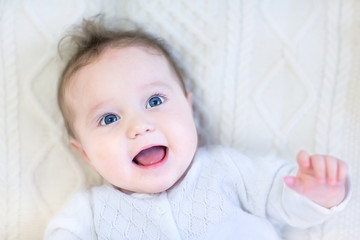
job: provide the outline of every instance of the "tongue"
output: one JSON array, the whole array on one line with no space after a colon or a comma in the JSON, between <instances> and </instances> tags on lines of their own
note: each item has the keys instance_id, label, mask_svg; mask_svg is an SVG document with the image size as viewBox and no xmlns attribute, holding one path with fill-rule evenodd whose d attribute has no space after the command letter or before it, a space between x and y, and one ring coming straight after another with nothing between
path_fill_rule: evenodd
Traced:
<instances>
[{"instance_id":1,"label":"tongue","mask_svg":"<svg viewBox=\"0 0 360 240\"><path fill-rule=\"evenodd\" d=\"M165 154L165 148L160 146L155 146L144 150L137 154L137 155L135 158L135 162L140 165L146 166L154 164L161 161L164 158Z\"/></svg>"}]
</instances>

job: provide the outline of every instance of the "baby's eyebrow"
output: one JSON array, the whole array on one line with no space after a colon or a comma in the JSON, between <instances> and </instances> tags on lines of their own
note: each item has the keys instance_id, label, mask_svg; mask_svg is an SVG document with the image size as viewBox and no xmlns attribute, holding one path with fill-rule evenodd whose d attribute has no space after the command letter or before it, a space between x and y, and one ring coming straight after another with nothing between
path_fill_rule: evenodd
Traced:
<instances>
[{"instance_id":1,"label":"baby's eyebrow","mask_svg":"<svg viewBox=\"0 0 360 240\"><path fill-rule=\"evenodd\" d=\"M148 83L142 86L142 88L147 88L160 87L164 87L168 89L171 89L171 86L168 84L162 81L153 81L155 82Z\"/></svg>"},{"instance_id":2,"label":"baby's eyebrow","mask_svg":"<svg viewBox=\"0 0 360 240\"><path fill-rule=\"evenodd\" d=\"M87 115L87 119L90 121L92 121L94 117L95 114L98 110L99 109L109 101L106 100L104 101L103 101L90 108L89 113Z\"/></svg>"}]
</instances>

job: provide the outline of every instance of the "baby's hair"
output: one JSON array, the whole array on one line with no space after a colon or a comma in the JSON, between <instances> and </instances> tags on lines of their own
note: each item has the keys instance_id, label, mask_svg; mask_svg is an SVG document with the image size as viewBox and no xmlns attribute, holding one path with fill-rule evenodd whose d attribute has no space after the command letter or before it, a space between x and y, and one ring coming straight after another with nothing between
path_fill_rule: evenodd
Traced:
<instances>
[{"instance_id":1,"label":"baby's hair","mask_svg":"<svg viewBox=\"0 0 360 240\"><path fill-rule=\"evenodd\" d=\"M83 67L95 61L106 49L130 47L131 46L142 47L148 50L152 50L159 54L163 55L167 59L170 66L177 76L180 84L183 89L185 95L186 91L183 73L176 63L174 57L172 56L168 46L164 40L157 38L146 32L139 27L134 27L130 30L125 29L132 23L124 21L128 26L123 25L124 29L119 26L115 28L105 25L104 15L98 15L89 19L84 19L80 25L75 26L69 34L60 40L58 48L61 57L64 51L71 51L70 57L60 76L58 91L58 102L69 136L75 138L75 133L72 124L71 116L75 115L71 111L66 101L66 94L72 77Z\"/></svg>"}]
</instances>

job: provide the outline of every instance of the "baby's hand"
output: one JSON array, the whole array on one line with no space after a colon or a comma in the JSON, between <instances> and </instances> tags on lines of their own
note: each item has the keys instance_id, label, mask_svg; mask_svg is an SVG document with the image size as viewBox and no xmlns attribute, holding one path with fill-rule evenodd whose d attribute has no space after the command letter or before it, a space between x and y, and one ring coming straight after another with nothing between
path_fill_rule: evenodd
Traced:
<instances>
[{"instance_id":1,"label":"baby's hand","mask_svg":"<svg viewBox=\"0 0 360 240\"><path fill-rule=\"evenodd\" d=\"M348 169L346 163L333 157L324 155L314 155L310 156L305 150L298 153L297 160L299 167L296 177L288 176L284 178L286 185L295 191L324 207L329 208L336 206L344 200L346 192L346 180L348 173Z\"/></svg>"}]
</instances>

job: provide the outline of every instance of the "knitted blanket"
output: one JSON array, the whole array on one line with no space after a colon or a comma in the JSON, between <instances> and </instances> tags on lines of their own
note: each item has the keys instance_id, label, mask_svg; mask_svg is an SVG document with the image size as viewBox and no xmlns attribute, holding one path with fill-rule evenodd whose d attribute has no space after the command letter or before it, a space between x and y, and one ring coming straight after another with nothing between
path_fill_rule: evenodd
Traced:
<instances>
[{"instance_id":1,"label":"knitted blanket","mask_svg":"<svg viewBox=\"0 0 360 240\"><path fill-rule=\"evenodd\" d=\"M84 185L96 184L102 181L70 147L56 102L56 89L58 76L63 64L57 57L57 43L68 27L86 17L102 12L111 17L129 18L166 39L172 47L189 74L189 81L206 122L202 137L240 150L245 154L256 159L260 157L273 155L294 161L298 150L305 149L313 153L325 153L339 157L348 163L352 172L353 196L346 210L333 219L319 226L304 230L289 228L281 229L284 239L319 240L357 239L360 234L360 189L358 185L360 166L360 39L360 0L308 0L300 1L278 0L236 0L232 1L210 0L189 0L177 1L155 0L148 1L134 0L115 0L97 1L75 0L54 1L38 0L0 0L0 239L41 239L48 220L56 213L69 196Z\"/></svg>"}]
</instances>

